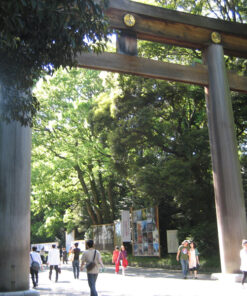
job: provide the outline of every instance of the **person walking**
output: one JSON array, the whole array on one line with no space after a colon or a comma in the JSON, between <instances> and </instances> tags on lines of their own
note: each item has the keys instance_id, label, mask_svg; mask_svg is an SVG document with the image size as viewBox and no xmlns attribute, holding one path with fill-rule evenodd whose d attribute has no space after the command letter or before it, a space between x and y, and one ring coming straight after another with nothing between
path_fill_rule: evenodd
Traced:
<instances>
[{"instance_id":1,"label":"person walking","mask_svg":"<svg viewBox=\"0 0 247 296\"><path fill-rule=\"evenodd\" d=\"M75 246L72 252L73 254L73 258L72 262L74 277L75 279L79 279L79 274L80 268L79 259L80 253L81 251L79 247L78 249L78 243L75 243L74 246Z\"/></svg>"},{"instance_id":2,"label":"person walking","mask_svg":"<svg viewBox=\"0 0 247 296\"><path fill-rule=\"evenodd\" d=\"M241 282L242 285L244 285L247 275L247 241L245 238L242 242L242 248L240 252L240 257L241 261L240 270L241 270L243 274Z\"/></svg>"},{"instance_id":3,"label":"person walking","mask_svg":"<svg viewBox=\"0 0 247 296\"><path fill-rule=\"evenodd\" d=\"M185 240L181 244L178 249L176 258L178 262L180 259L180 261L182 268L182 272L184 279L187 279L188 268L189 250L189 245L188 247L189 241Z\"/></svg>"},{"instance_id":4,"label":"person walking","mask_svg":"<svg viewBox=\"0 0 247 296\"><path fill-rule=\"evenodd\" d=\"M72 262L73 260L72 256L73 257L74 257L72 251L73 251L73 247L70 247L68 254L68 260Z\"/></svg>"},{"instance_id":5,"label":"person walking","mask_svg":"<svg viewBox=\"0 0 247 296\"><path fill-rule=\"evenodd\" d=\"M115 265L115 273L118 274L119 270L119 261L118 261L120 250L119 252L119 248L120 247L116 246L114 251L113 252L112 259L112 263L116 264Z\"/></svg>"},{"instance_id":6,"label":"person walking","mask_svg":"<svg viewBox=\"0 0 247 296\"><path fill-rule=\"evenodd\" d=\"M55 269L56 273L55 281L57 282L58 281L58 277L60 261L60 254L59 249L57 249L55 244L53 244L51 249L49 250L48 255L48 262L47 262L50 268L49 275L49 279L51 280L53 268Z\"/></svg>"},{"instance_id":7,"label":"person walking","mask_svg":"<svg viewBox=\"0 0 247 296\"><path fill-rule=\"evenodd\" d=\"M68 256L66 248L63 248L63 264L66 264L64 263L68 264L68 257L67 254Z\"/></svg>"},{"instance_id":8,"label":"person walking","mask_svg":"<svg viewBox=\"0 0 247 296\"><path fill-rule=\"evenodd\" d=\"M190 246L189 253L189 269L192 274L194 271L194 279L197 279L197 274L199 266L199 253L197 247L196 249L196 245L192 240L189 245Z\"/></svg>"},{"instance_id":9,"label":"person walking","mask_svg":"<svg viewBox=\"0 0 247 296\"><path fill-rule=\"evenodd\" d=\"M46 262L45 256L45 252L44 247L43 247L40 252L40 256L42 261L42 264L45 264Z\"/></svg>"},{"instance_id":10,"label":"person walking","mask_svg":"<svg viewBox=\"0 0 247 296\"><path fill-rule=\"evenodd\" d=\"M90 296L98 296L98 294L96 290L96 282L98 275L100 265L104 270L104 266L102 261L100 252L95 249L94 248L94 244L93 240L88 240L86 243L87 249L82 256L81 269L82 271L84 266L86 263L87 272L88 284L90 288ZM89 265L88 264L93 262L93 263L90 270Z\"/></svg>"},{"instance_id":11,"label":"person walking","mask_svg":"<svg viewBox=\"0 0 247 296\"><path fill-rule=\"evenodd\" d=\"M126 269L128 265L127 254L127 250L126 252L125 248L123 244L120 249L120 251L118 259L118 264L121 264L122 270L122 275L125 275L125 269Z\"/></svg>"},{"instance_id":12,"label":"person walking","mask_svg":"<svg viewBox=\"0 0 247 296\"><path fill-rule=\"evenodd\" d=\"M60 261L62 261L63 253L62 248L60 248L59 251L60 257Z\"/></svg>"},{"instance_id":13,"label":"person walking","mask_svg":"<svg viewBox=\"0 0 247 296\"><path fill-rule=\"evenodd\" d=\"M33 245L32 250L30 253L30 272L32 280L33 285L33 289L34 288L38 286L38 278L39 268L43 269L42 268L42 261L40 255L37 251L37 247ZM36 269L35 265L36 263L37 268Z\"/></svg>"}]
</instances>

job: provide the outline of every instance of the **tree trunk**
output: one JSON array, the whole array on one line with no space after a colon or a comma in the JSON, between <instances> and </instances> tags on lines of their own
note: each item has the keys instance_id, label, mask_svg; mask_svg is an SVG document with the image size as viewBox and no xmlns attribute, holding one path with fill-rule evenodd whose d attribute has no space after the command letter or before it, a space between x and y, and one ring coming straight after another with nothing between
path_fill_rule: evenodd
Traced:
<instances>
[{"instance_id":1,"label":"tree trunk","mask_svg":"<svg viewBox=\"0 0 247 296\"><path fill-rule=\"evenodd\" d=\"M98 223L98 222L93 209L91 206L90 202L87 200L85 200L86 206L87 211L94 225L97 225Z\"/></svg>"},{"instance_id":2,"label":"tree trunk","mask_svg":"<svg viewBox=\"0 0 247 296\"><path fill-rule=\"evenodd\" d=\"M111 222L113 221L111 216L109 216L109 214L110 210L108 205L107 204L106 198L105 191L103 183L102 175L100 171L98 173L99 180L100 192L101 190L102 204L103 216L104 220L106 223Z\"/></svg>"},{"instance_id":3,"label":"tree trunk","mask_svg":"<svg viewBox=\"0 0 247 296\"><path fill-rule=\"evenodd\" d=\"M115 219L115 205L113 195L113 183L114 182L110 181L107 188L108 197L110 204L111 211L110 212L111 220L114 221Z\"/></svg>"},{"instance_id":4,"label":"tree trunk","mask_svg":"<svg viewBox=\"0 0 247 296\"><path fill-rule=\"evenodd\" d=\"M86 206L88 213L92 220L94 224L100 224L100 220L101 221L98 216L96 207L92 207L91 202L90 194L89 192L83 176L82 170L80 169L79 165L74 166L74 167L77 172L79 180L84 192L87 197L87 200L85 200L86 204Z\"/></svg>"},{"instance_id":5,"label":"tree trunk","mask_svg":"<svg viewBox=\"0 0 247 296\"><path fill-rule=\"evenodd\" d=\"M90 166L88 166L88 167L90 174L90 184L92 192L92 194L94 202L94 209L96 213L96 214L99 224L103 224L102 216L101 211L101 206L99 198L99 194L97 188L96 181L95 183L94 175Z\"/></svg>"}]
</instances>

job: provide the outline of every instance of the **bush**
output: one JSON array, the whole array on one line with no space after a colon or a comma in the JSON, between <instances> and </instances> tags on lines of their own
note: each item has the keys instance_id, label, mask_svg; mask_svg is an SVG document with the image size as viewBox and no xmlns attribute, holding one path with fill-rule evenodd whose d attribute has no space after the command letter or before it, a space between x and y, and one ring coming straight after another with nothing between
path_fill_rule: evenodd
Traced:
<instances>
[{"instance_id":1,"label":"bush","mask_svg":"<svg viewBox=\"0 0 247 296\"><path fill-rule=\"evenodd\" d=\"M182 269L180 263L176 261L176 254L169 254L164 257L158 258L160 257L135 257L131 255L128 255L128 261L130 266L135 267L158 268L162 268L170 270L178 270ZM218 256L214 256L209 258L201 257L200 260L200 266L201 264L200 271L203 272L220 272L220 260ZM102 257L104 264L108 265L112 264L112 254L108 252L102 252Z\"/></svg>"}]
</instances>

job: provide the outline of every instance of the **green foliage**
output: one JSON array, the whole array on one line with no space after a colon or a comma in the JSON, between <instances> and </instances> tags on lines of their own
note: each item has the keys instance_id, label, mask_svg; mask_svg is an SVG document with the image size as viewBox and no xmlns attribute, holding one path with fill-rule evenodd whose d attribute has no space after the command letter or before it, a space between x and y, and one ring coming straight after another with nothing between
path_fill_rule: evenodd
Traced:
<instances>
[{"instance_id":1,"label":"green foliage","mask_svg":"<svg viewBox=\"0 0 247 296\"><path fill-rule=\"evenodd\" d=\"M164 44L145 41L138 41L138 52L139 56L156 60L173 63L178 63L184 65L193 65L199 61L202 63L201 60L201 52L197 50L187 49L170 45Z\"/></svg>"},{"instance_id":2,"label":"green foliage","mask_svg":"<svg viewBox=\"0 0 247 296\"><path fill-rule=\"evenodd\" d=\"M201 87L130 76L107 75L93 71L83 71L72 68L55 72L53 77L43 81L35 93L39 99L41 106L34 128L33 138L32 211L32 232L38 235L52 235L60 238L64 229L70 230L77 228L82 232L88 232L89 225L112 222L118 215L118 210L131 207L138 208L159 205L162 251L165 256L166 229L179 229L179 241L185 238L194 239L198 244L201 254L205 257L212 253L216 267L218 249L214 199L204 91ZM200 52L145 42L138 42L140 56L166 61L190 64L201 59ZM233 93L233 103L245 191L247 186L246 135L246 96ZM203 13L203 1L193 2L155 1L172 9L180 9L184 3L184 10L198 14ZM244 73L246 66L240 60L227 59L228 67ZM173 266L173 257L169 257L156 263L156 267ZM131 258L132 263L138 266L143 259ZM206 258L205 265L214 266Z\"/></svg>"},{"instance_id":3,"label":"green foliage","mask_svg":"<svg viewBox=\"0 0 247 296\"><path fill-rule=\"evenodd\" d=\"M160 257L139 257L133 256L130 254L128 254L128 261L130 266L135 267L161 268L163 268L169 270L181 270L181 265L176 260L176 254L168 254L159 258ZM204 273L207 272L220 272L220 264L219 257L217 256L212 255L210 256L205 256L207 257L200 256L200 271ZM103 252L102 255L102 259L104 263L104 264L108 264L111 265L112 263L112 254L107 252Z\"/></svg>"},{"instance_id":4,"label":"green foliage","mask_svg":"<svg viewBox=\"0 0 247 296\"><path fill-rule=\"evenodd\" d=\"M123 93L115 99L115 107L113 115L114 121L107 125L109 121L105 120L105 125L100 125L100 131L105 130L110 131L107 136L113 156L117 161L114 168L126 179L133 196L132 207L137 208L159 205L160 211L160 226L162 230L177 228L184 234L195 235L194 231L201 232L197 238L205 248L205 252L214 247L217 251L217 241L212 242L211 237L217 236L210 158L205 102L203 90L199 87L164 82L129 76L121 76L119 82ZM207 220L206 224L211 231L210 243L204 243L203 237L209 238L205 225L201 228L202 222ZM166 237L161 234L162 245L165 245Z\"/></svg>"},{"instance_id":5,"label":"green foliage","mask_svg":"<svg viewBox=\"0 0 247 296\"><path fill-rule=\"evenodd\" d=\"M246 147L245 150L243 154L242 154L240 158L241 164L242 168L241 166L242 176L243 184L245 199L245 205L247 209L247 158Z\"/></svg>"},{"instance_id":6,"label":"green foliage","mask_svg":"<svg viewBox=\"0 0 247 296\"><path fill-rule=\"evenodd\" d=\"M243 184L245 200L247 206L247 136L246 138L247 132L247 118L246 120L247 108L246 101L247 97L246 94L244 94L232 93L232 101L234 113L234 119L236 127L236 133L239 146L239 153L241 168Z\"/></svg>"},{"instance_id":7,"label":"green foliage","mask_svg":"<svg viewBox=\"0 0 247 296\"><path fill-rule=\"evenodd\" d=\"M191 0L179 0L173 1L175 0L135 0L135 2L138 2L151 5L160 6L168 9L177 10L193 14L197 14L209 17L217 18L229 21L240 22L247 22L247 4L246 0L238 0L234 1L227 0L223 1L217 0L199 0L195 1Z\"/></svg>"},{"instance_id":8,"label":"green foliage","mask_svg":"<svg viewBox=\"0 0 247 296\"><path fill-rule=\"evenodd\" d=\"M247 1L238 0L233 2L232 1L206 0L200 0L196 1L190 0L181 0L177 1L169 0L135 0L138 2L162 7L168 9L181 11L192 14L205 16L207 17L220 19L232 22L247 23ZM138 41L139 48L138 49L139 53L143 56L160 60L183 64L193 64L193 60L197 59L201 59L201 52L196 50L186 49L164 44L160 44L149 42ZM247 60L242 58L229 57L225 56L226 64L229 69L242 75L246 75L247 71Z\"/></svg>"},{"instance_id":9,"label":"green foliage","mask_svg":"<svg viewBox=\"0 0 247 296\"><path fill-rule=\"evenodd\" d=\"M217 257L218 253L218 246L217 231L215 223L215 221L208 221L202 218L199 224L197 224L192 227L188 225L184 225L184 226L180 228L178 236L180 242L181 242L185 239L196 241L195 242L199 251L200 255L201 255L207 258L209 249L213 257Z\"/></svg>"},{"instance_id":10,"label":"green foliage","mask_svg":"<svg viewBox=\"0 0 247 296\"><path fill-rule=\"evenodd\" d=\"M103 51L106 42L108 38L107 24L102 12L103 1L98 4L90 0L72 0L66 1L62 0L46 1L39 0L27 1L9 1L3 0L0 4L0 16L1 20L0 29L0 80L3 87L2 98L1 118L8 121L13 120L19 120L23 125L31 124L34 115L38 107L38 102L31 94L31 89L33 85L33 80L38 78L43 71L50 74L61 65L65 67L75 65L77 54L83 51L90 51L99 52Z\"/></svg>"},{"instance_id":11,"label":"green foliage","mask_svg":"<svg viewBox=\"0 0 247 296\"><path fill-rule=\"evenodd\" d=\"M32 171L32 211L33 217L41 217L44 221L39 234L51 234L60 236L65 229L69 231L76 228L82 233L86 231L91 224L112 223L114 219L118 218L118 211L126 201L126 188L125 181L117 175L113 168L114 161L111 156L105 134L96 134L93 112L97 100L100 96L99 110L104 110L103 103L112 92L111 86L112 82L108 83L107 77L101 76L99 72L79 69L65 69L59 68L53 76L39 82L35 90L35 95L39 98L41 105L33 130Z\"/></svg>"}]
</instances>

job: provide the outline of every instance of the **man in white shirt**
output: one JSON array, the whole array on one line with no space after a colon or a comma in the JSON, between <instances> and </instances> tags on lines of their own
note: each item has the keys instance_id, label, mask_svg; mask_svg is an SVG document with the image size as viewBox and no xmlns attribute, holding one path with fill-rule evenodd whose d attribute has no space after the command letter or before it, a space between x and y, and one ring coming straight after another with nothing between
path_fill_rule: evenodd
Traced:
<instances>
[{"instance_id":1,"label":"man in white shirt","mask_svg":"<svg viewBox=\"0 0 247 296\"><path fill-rule=\"evenodd\" d=\"M42 261L40 255L37 251L37 247L35 246L32 247L32 252L30 252L30 271L33 285L33 289L34 288L38 286L38 274L39 270L36 270L32 268L32 263L34 262L38 262L40 267L42 267Z\"/></svg>"},{"instance_id":2,"label":"man in white shirt","mask_svg":"<svg viewBox=\"0 0 247 296\"><path fill-rule=\"evenodd\" d=\"M60 264L60 253L58 249L57 249L55 244L53 244L51 249L49 250L48 255L48 265L50 266L49 277L50 281L51 279L53 267L55 269L56 273L56 278L55 280L57 283L58 279L58 267Z\"/></svg>"},{"instance_id":3,"label":"man in white shirt","mask_svg":"<svg viewBox=\"0 0 247 296\"><path fill-rule=\"evenodd\" d=\"M87 270L88 283L90 288L90 295L93 296L98 296L95 285L99 271L99 269L100 265L103 269L104 267L101 257L100 252L94 249L94 244L93 240L88 240L86 244L87 246L87 250L83 253L81 267L81 271L83 268L85 263L86 265L89 263L93 261L95 264L93 268L89 270Z\"/></svg>"}]
</instances>

